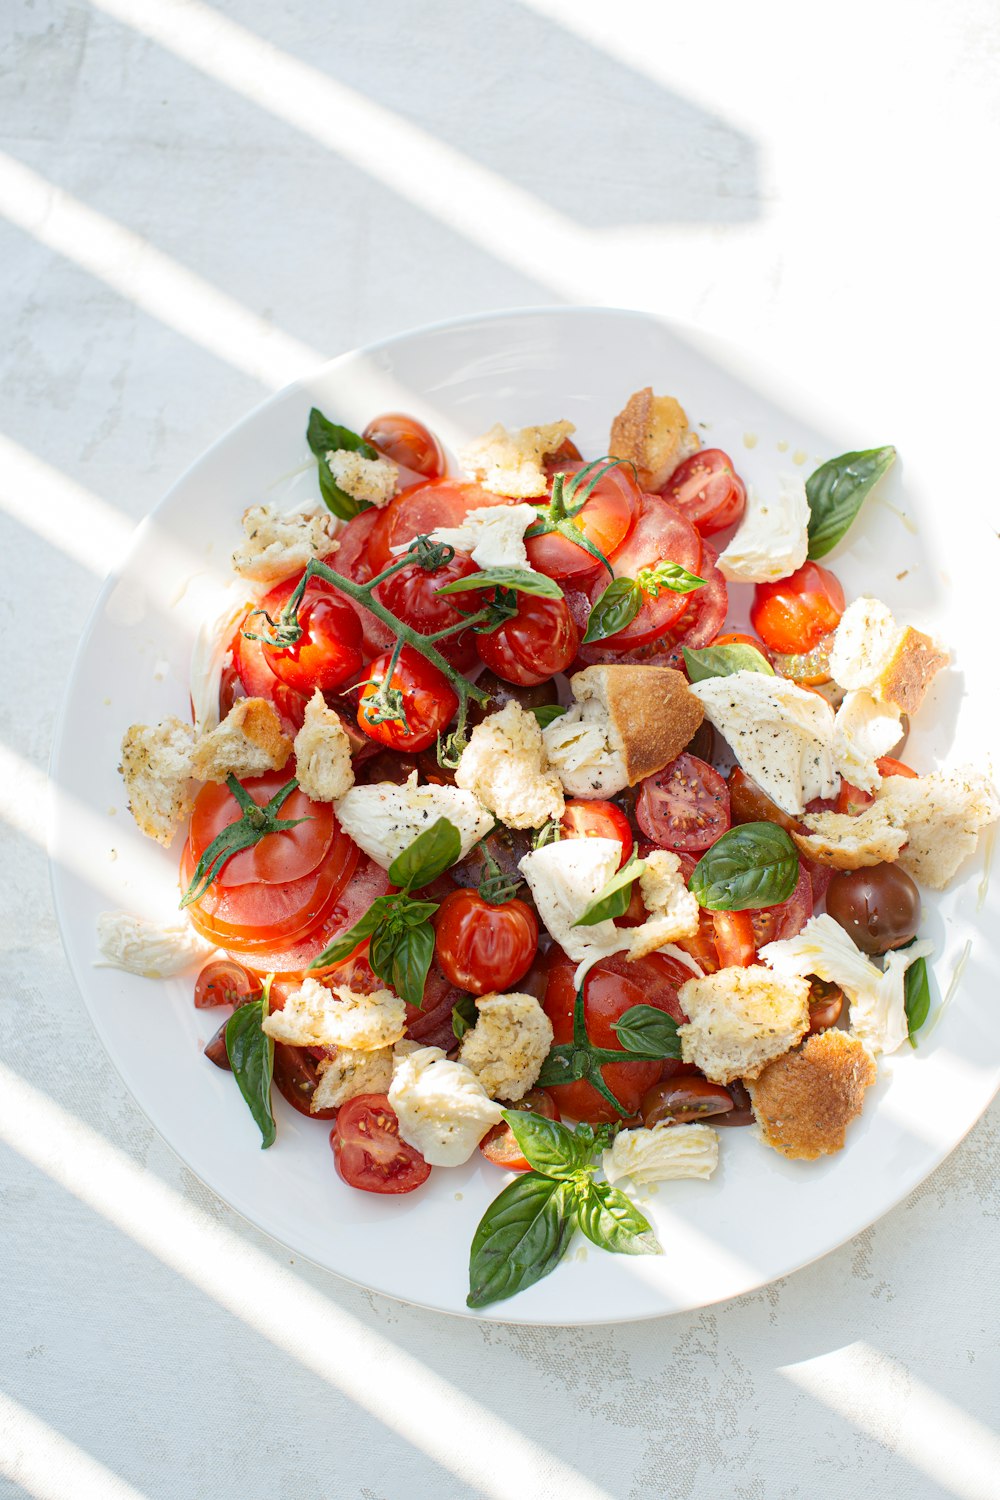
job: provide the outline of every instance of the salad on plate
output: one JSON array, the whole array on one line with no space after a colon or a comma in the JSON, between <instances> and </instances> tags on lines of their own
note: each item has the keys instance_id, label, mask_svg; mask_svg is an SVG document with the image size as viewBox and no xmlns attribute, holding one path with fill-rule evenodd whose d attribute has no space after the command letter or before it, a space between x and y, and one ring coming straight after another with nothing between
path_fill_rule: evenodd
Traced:
<instances>
[{"instance_id":1,"label":"salad on plate","mask_svg":"<svg viewBox=\"0 0 1000 1500\"><path fill-rule=\"evenodd\" d=\"M281 1138L274 1094L329 1131L335 1170L351 1190L401 1195L480 1153L497 1168L497 1195L472 1235L469 1307L505 1299L554 1270L577 1228L599 1248L626 1255L663 1253L643 1208L651 1185L715 1172L724 1128L752 1126L764 1149L809 1162L842 1150L884 1056L916 1042L931 1006L920 891L949 885L1000 811L995 788L978 768L912 768L904 758L909 724L949 659L946 648L874 597L851 598L825 562L896 455L889 447L831 457L806 479L788 474L749 491L726 452L704 447L678 400L643 389L613 419L605 455L585 459L566 420L510 431L498 423L450 463L437 437L413 417L386 413L357 434L313 408L306 428L320 494L292 509L269 503L246 509L228 598L199 636L192 664L191 719L132 725L122 739L121 770L138 828L164 846L180 843L180 912L160 925L117 911L98 920L103 961L154 978L196 969L194 1005L227 1011L202 1064L228 1069L266 1148Z\"/></svg>"}]
</instances>

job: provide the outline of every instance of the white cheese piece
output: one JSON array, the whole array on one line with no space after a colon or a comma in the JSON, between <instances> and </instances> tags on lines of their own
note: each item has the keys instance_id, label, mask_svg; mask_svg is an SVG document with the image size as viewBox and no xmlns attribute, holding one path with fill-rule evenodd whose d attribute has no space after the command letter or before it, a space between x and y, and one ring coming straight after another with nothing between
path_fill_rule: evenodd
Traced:
<instances>
[{"instance_id":1,"label":"white cheese piece","mask_svg":"<svg viewBox=\"0 0 1000 1500\"><path fill-rule=\"evenodd\" d=\"M334 1057L317 1062L319 1082L309 1102L310 1111L315 1113L323 1109L340 1107L351 1099L366 1093L385 1094L390 1084L393 1068L393 1053L391 1047L367 1051L338 1046Z\"/></svg>"},{"instance_id":2,"label":"white cheese piece","mask_svg":"<svg viewBox=\"0 0 1000 1500\"><path fill-rule=\"evenodd\" d=\"M609 1150L603 1151L602 1164L608 1181L614 1183L626 1175L637 1188L665 1180L685 1178L709 1178L718 1164L719 1149L717 1132L706 1124L694 1123L675 1125L662 1122L650 1128L639 1128L620 1132Z\"/></svg>"},{"instance_id":3,"label":"white cheese piece","mask_svg":"<svg viewBox=\"0 0 1000 1500\"><path fill-rule=\"evenodd\" d=\"M487 1131L501 1119L501 1106L492 1100L472 1071L461 1063L448 1060L442 1049L435 1047L397 1048L392 1081L388 1091L389 1102L398 1119L400 1137L419 1152L431 1166L457 1166L468 1160Z\"/></svg>"},{"instance_id":4,"label":"white cheese piece","mask_svg":"<svg viewBox=\"0 0 1000 1500\"><path fill-rule=\"evenodd\" d=\"M612 729L607 711L596 697L574 704L544 729L543 736L549 762L559 776L565 791L573 796L607 798L615 795L629 784L623 753L612 746Z\"/></svg>"},{"instance_id":5,"label":"white cheese piece","mask_svg":"<svg viewBox=\"0 0 1000 1500\"><path fill-rule=\"evenodd\" d=\"M899 710L893 705L879 702L864 690L850 690L836 712L833 729L832 752L836 769L848 782L862 790L874 793L882 779L876 764L878 759L888 754L901 738L902 730Z\"/></svg>"},{"instance_id":6,"label":"white cheese piece","mask_svg":"<svg viewBox=\"0 0 1000 1500\"><path fill-rule=\"evenodd\" d=\"M879 600L868 596L860 596L847 607L836 629L830 659L830 670L836 682L846 689L873 690L894 654L904 633L887 606Z\"/></svg>"},{"instance_id":7,"label":"white cheese piece","mask_svg":"<svg viewBox=\"0 0 1000 1500\"><path fill-rule=\"evenodd\" d=\"M460 526L435 528L429 535L431 540L470 554L474 562L481 568L515 567L531 571L524 540L524 532L539 519L539 512L526 502L521 504L489 506L470 511ZM407 550L408 543L392 548L397 553Z\"/></svg>"},{"instance_id":8,"label":"white cheese piece","mask_svg":"<svg viewBox=\"0 0 1000 1500\"><path fill-rule=\"evenodd\" d=\"M177 974L194 965L203 963L217 950L197 933L186 916L176 923L162 924L123 912L102 912L97 919L98 947L103 959L94 966L117 968L147 978L165 978Z\"/></svg>"},{"instance_id":9,"label":"white cheese piece","mask_svg":"<svg viewBox=\"0 0 1000 1500\"><path fill-rule=\"evenodd\" d=\"M199 628L192 652L190 672L190 692L194 715L196 735L200 735L217 727L220 721L219 698L223 670L232 663L232 641L238 627L250 607L245 589L237 586L228 592L213 616L205 620Z\"/></svg>"},{"instance_id":10,"label":"white cheese piece","mask_svg":"<svg viewBox=\"0 0 1000 1500\"><path fill-rule=\"evenodd\" d=\"M519 861L519 869L526 879L545 927L569 958L582 965L629 946L628 929L618 930L610 918L592 926L578 927L574 924L619 868L622 849L620 841L604 838L561 839L526 855Z\"/></svg>"},{"instance_id":11,"label":"white cheese piece","mask_svg":"<svg viewBox=\"0 0 1000 1500\"><path fill-rule=\"evenodd\" d=\"M405 1025L405 1003L388 989L365 993L354 992L347 986L328 987L313 978L306 978L300 987L289 994L283 1008L272 1010L263 1022L263 1029L276 1040L292 1045L344 1047L362 1051L374 1051L391 1046L403 1036Z\"/></svg>"},{"instance_id":12,"label":"white cheese piece","mask_svg":"<svg viewBox=\"0 0 1000 1500\"><path fill-rule=\"evenodd\" d=\"M458 829L461 839L461 857L465 856L476 842L487 834L494 825L494 819L472 794L453 786L418 785L418 773L414 771L406 783L399 785L387 782L353 786L335 805L338 821L346 833L382 868L387 869L398 855L439 818L446 818Z\"/></svg>"},{"instance_id":13,"label":"white cheese piece","mask_svg":"<svg viewBox=\"0 0 1000 1500\"><path fill-rule=\"evenodd\" d=\"M811 799L835 795L840 785L831 750L835 717L829 704L814 693L780 677L742 669L732 675L709 678L691 685L690 690L702 702L706 716L730 746L742 769L788 814L801 814Z\"/></svg>"},{"instance_id":14,"label":"white cheese piece","mask_svg":"<svg viewBox=\"0 0 1000 1500\"><path fill-rule=\"evenodd\" d=\"M342 449L327 452L325 456L327 465L334 480L339 487L353 498L380 508L388 504L395 494L398 477L398 467L386 458L369 459L355 451Z\"/></svg>"},{"instance_id":15,"label":"white cheese piece","mask_svg":"<svg viewBox=\"0 0 1000 1500\"><path fill-rule=\"evenodd\" d=\"M475 1074L491 1098L518 1102L534 1086L553 1041L552 1025L537 999L525 993L490 994L476 1000L477 1018L475 1025L462 1037L458 1060Z\"/></svg>"},{"instance_id":16,"label":"white cheese piece","mask_svg":"<svg viewBox=\"0 0 1000 1500\"><path fill-rule=\"evenodd\" d=\"M748 490L746 508L738 529L719 557L717 564L726 580L753 583L774 581L787 577L805 562L808 549L808 525L810 514L804 481L798 476L781 476L778 481L777 496L765 498L751 485Z\"/></svg>"}]
</instances>

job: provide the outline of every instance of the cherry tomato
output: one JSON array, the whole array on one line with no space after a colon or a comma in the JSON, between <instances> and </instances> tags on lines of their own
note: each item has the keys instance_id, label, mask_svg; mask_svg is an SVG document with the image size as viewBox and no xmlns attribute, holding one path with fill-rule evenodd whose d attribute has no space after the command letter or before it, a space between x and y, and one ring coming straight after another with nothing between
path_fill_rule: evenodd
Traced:
<instances>
[{"instance_id":1,"label":"cherry tomato","mask_svg":"<svg viewBox=\"0 0 1000 1500\"><path fill-rule=\"evenodd\" d=\"M599 480L573 521L590 544L608 557L623 543L642 504L642 495L629 468L619 463L610 468ZM530 567L553 578L563 580L589 574L600 564L593 554L558 531L527 539L526 548ZM570 475L579 471L583 464L565 464L560 472ZM582 483L581 494L600 470L594 468ZM578 498L570 504L580 503Z\"/></svg>"},{"instance_id":2,"label":"cherry tomato","mask_svg":"<svg viewBox=\"0 0 1000 1500\"><path fill-rule=\"evenodd\" d=\"M452 719L458 707L458 699L448 679L413 648L404 645L392 675L390 687L401 692L405 723L399 720L372 721L368 706L388 672L392 653L387 652L371 663L369 680L363 689L358 708L358 724L367 735L393 749L415 752L427 748Z\"/></svg>"},{"instance_id":3,"label":"cherry tomato","mask_svg":"<svg viewBox=\"0 0 1000 1500\"><path fill-rule=\"evenodd\" d=\"M456 889L446 896L435 917L437 959L447 978L460 989L476 995L506 992L530 969L538 947L538 925L532 910L517 898L500 904L489 903L476 890Z\"/></svg>"},{"instance_id":4,"label":"cherry tomato","mask_svg":"<svg viewBox=\"0 0 1000 1500\"><path fill-rule=\"evenodd\" d=\"M758 950L769 942L789 939L797 935L813 914L814 900L812 883L804 861L800 861L799 873L796 885L790 897L785 902L769 907L756 909L746 913L751 919L755 945Z\"/></svg>"},{"instance_id":5,"label":"cherry tomato","mask_svg":"<svg viewBox=\"0 0 1000 1500\"><path fill-rule=\"evenodd\" d=\"M693 454L683 461L670 477L663 493L705 537L723 530L741 520L746 502L746 489L729 456L719 449L704 449Z\"/></svg>"},{"instance_id":6,"label":"cherry tomato","mask_svg":"<svg viewBox=\"0 0 1000 1500\"><path fill-rule=\"evenodd\" d=\"M703 908L699 908L699 927L697 932L690 937L677 939L677 944L697 962L702 971L706 974L716 972L720 966L717 947L715 941L716 930L713 918L715 914Z\"/></svg>"},{"instance_id":7,"label":"cherry tomato","mask_svg":"<svg viewBox=\"0 0 1000 1500\"><path fill-rule=\"evenodd\" d=\"M918 779L918 773L906 764L890 756L879 758L876 762L876 766L881 776L885 777L898 776L910 779Z\"/></svg>"},{"instance_id":8,"label":"cherry tomato","mask_svg":"<svg viewBox=\"0 0 1000 1500\"><path fill-rule=\"evenodd\" d=\"M501 1122L489 1130L480 1143L480 1150L487 1160L504 1169L523 1172L531 1169L529 1162L523 1156L512 1130L506 1122ZM550 1119L560 1120L559 1110L550 1094L545 1089L533 1088L518 1102L505 1105L506 1108L539 1114Z\"/></svg>"},{"instance_id":9,"label":"cherry tomato","mask_svg":"<svg viewBox=\"0 0 1000 1500\"><path fill-rule=\"evenodd\" d=\"M299 789L295 789L281 806L280 815L283 820L303 819L294 828L266 835L254 845L233 855L223 866L215 878L214 885L219 888L237 887L254 883L277 884L298 880L314 871L323 860L334 838L336 820L331 803L314 803ZM241 818L241 809L227 786L220 783L206 783L199 792L193 807L189 836L191 852L196 863L218 834ZM287 767L244 781L244 789L258 806L266 805L295 772Z\"/></svg>"},{"instance_id":10,"label":"cherry tomato","mask_svg":"<svg viewBox=\"0 0 1000 1500\"><path fill-rule=\"evenodd\" d=\"M650 1128L664 1121L674 1124L685 1123L728 1113L734 1108L734 1101L726 1089L698 1076L681 1076L658 1082L643 1096L640 1107L645 1127Z\"/></svg>"},{"instance_id":11,"label":"cherry tomato","mask_svg":"<svg viewBox=\"0 0 1000 1500\"><path fill-rule=\"evenodd\" d=\"M641 830L657 845L674 850L704 851L730 827L730 802L728 789L722 776L706 763L687 753L683 753L666 767L643 781L636 804L636 818Z\"/></svg>"},{"instance_id":12,"label":"cherry tomato","mask_svg":"<svg viewBox=\"0 0 1000 1500\"><path fill-rule=\"evenodd\" d=\"M655 952L631 963L616 955L599 961L589 972L584 987L585 1021L592 1045L623 1051L612 1025L633 1005L650 1005L665 1011L679 1021L686 1019L677 999L678 989L692 974L682 962ZM556 1045L572 1041L575 996L574 965L559 948L551 949L544 1007L552 1023ZM601 1070L605 1083L620 1101L627 1116L635 1115L644 1094L659 1079L661 1064L656 1061L623 1061L603 1065ZM621 1116L585 1079L549 1089L560 1111L571 1118L595 1123L621 1120Z\"/></svg>"},{"instance_id":13,"label":"cherry tomato","mask_svg":"<svg viewBox=\"0 0 1000 1500\"><path fill-rule=\"evenodd\" d=\"M224 1005L238 1006L250 999L258 999L263 990L258 978L233 959L213 960L203 968L197 977L194 994L194 1004L196 1008L212 1008Z\"/></svg>"},{"instance_id":14,"label":"cherry tomato","mask_svg":"<svg viewBox=\"0 0 1000 1500\"><path fill-rule=\"evenodd\" d=\"M827 913L840 924L864 953L877 954L903 946L915 937L920 920L921 903L919 890L907 872L894 863L882 863L852 871L837 871L830 880L826 895Z\"/></svg>"},{"instance_id":15,"label":"cherry tomato","mask_svg":"<svg viewBox=\"0 0 1000 1500\"><path fill-rule=\"evenodd\" d=\"M702 549L702 559L697 572L706 581L704 586L680 598L684 601L683 612L661 636L642 645L622 648L618 634L606 640L581 646L580 657L585 664L609 663L662 665L684 670L682 648L699 649L713 641L724 623L728 609L728 585L715 564L716 554L706 543Z\"/></svg>"},{"instance_id":16,"label":"cherry tomato","mask_svg":"<svg viewBox=\"0 0 1000 1500\"><path fill-rule=\"evenodd\" d=\"M810 990L808 999L810 1019L809 1034L814 1034L835 1025L841 1014L845 998L842 990L835 984L812 977L810 981Z\"/></svg>"},{"instance_id":17,"label":"cherry tomato","mask_svg":"<svg viewBox=\"0 0 1000 1500\"><path fill-rule=\"evenodd\" d=\"M409 544L419 534L428 534L437 527L457 527L471 509L503 503L499 497L470 482L444 478L433 480L397 495L381 512L369 535L368 558L373 576L394 559L393 547Z\"/></svg>"},{"instance_id":18,"label":"cherry tomato","mask_svg":"<svg viewBox=\"0 0 1000 1500\"><path fill-rule=\"evenodd\" d=\"M517 614L494 631L475 635L479 657L496 675L519 685L535 685L566 669L573 662L579 648L580 635L565 599L552 599L518 593Z\"/></svg>"},{"instance_id":19,"label":"cherry tomato","mask_svg":"<svg viewBox=\"0 0 1000 1500\"><path fill-rule=\"evenodd\" d=\"M382 604L402 621L424 636L461 624L463 617L480 608L482 597L477 591L450 596L438 592L447 584L466 578L480 570L468 555L457 551L451 561L430 573L418 563L409 564L377 587L376 596ZM437 643L437 649L450 663L466 671L478 660L474 633L470 628Z\"/></svg>"},{"instance_id":20,"label":"cherry tomato","mask_svg":"<svg viewBox=\"0 0 1000 1500\"><path fill-rule=\"evenodd\" d=\"M363 660L361 620L351 603L320 579L310 579L297 612L302 635L294 645L282 648L262 641L264 658L276 676L288 686L308 697L317 687L324 691L334 691L358 672ZM262 632L270 629L262 615L251 617L250 627Z\"/></svg>"},{"instance_id":21,"label":"cherry tomato","mask_svg":"<svg viewBox=\"0 0 1000 1500\"><path fill-rule=\"evenodd\" d=\"M320 1082L320 1075L316 1059L308 1049L277 1042L274 1047L273 1080L283 1097L301 1114L314 1119L334 1119L337 1115L337 1108L329 1107L312 1112L310 1102Z\"/></svg>"},{"instance_id":22,"label":"cherry tomato","mask_svg":"<svg viewBox=\"0 0 1000 1500\"><path fill-rule=\"evenodd\" d=\"M824 636L836 629L845 608L845 599L842 587L833 572L814 562L808 561L788 577L776 582L756 585L750 616L753 629L773 651L788 655L807 653L817 646Z\"/></svg>"},{"instance_id":23,"label":"cherry tomato","mask_svg":"<svg viewBox=\"0 0 1000 1500\"><path fill-rule=\"evenodd\" d=\"M339 1111L330 1138L337 1172L348 1185L366 1191L380 1193L403 1193L413 1191L429 1178L431 1169L419 1152L400 1138L398 1120L385 1095L367 1094L350 1099Z\"/></svg>"},{"instance_id":24,"label":"cherry tomato","mask_svg":"<svg viewBox=\"0 0 1000 1500\"><path fill-rule=\"evenodd\" d=\"M633 851L633 836L628 820L623 811L613 802L603 800L567 799L560 825L565 838L599 837L619 840L622 845L621 867L627 862Z\"/></svg>"},{"instance_id":25,"label":"cherry tomato","mask_svg":"<svg viewBox=\"0 0 1000 1500\"><path fill-rule=\"evenodd\" d=\"M702 554L701 541L695 529L674 506L656 496L642 496L641 507L634 525L623 544L610 556L614 577L635 579L641 569L650 568L663 561L675 562L699 577ZM655 596L644 592L642 605L633 621L602 644L620 651L640 647L659 639L686 612L690 595L675 592L665 587ZM603 568L590 585L591 603L595 604L610 582Z\"/></svg>"},{"instance_id":26,"label":"cherry tomato","mask_svg":"<svg viewBox=\"0 0 1000 1500\"><path fill-rule=\"evenodd\" d=\"M219 1027L203 1050L205 1057L221 1070L232 1071L231 1065L229 1060L225 1037L226 1027L228 1023L228 1017Z\"/></svg>"},{"instance_id":27,"label":"cherry tomato","mask_svg":"<svg viewBox=\"0 0 1000 1500\"><path fill-rule=\"evenodd\" d=\"M261 615L247 615L232 641L233 667L247 696L262 698L271 703L279 715L283 731L294 737L304 720L307 698L281 681L272 670L265 655L263 644L259 639L250 639L243 633L244 629L256 635ZM259 607L265 610L276 619L299 581L295 578L285 581L264 597Z\"/></svg>"},{"instance_id":28,"label":"cherry tomato","mask_svg":"<svg viewBox=\"0 0 1000 1500\"><path fill-rule=\"evenodd\" d=\"M740 966L745 967L753 964L756 957L756 945L753 924L750 911L717 911L712 913L714 932L714 941L720 967Z\"/></svg>"},{"instance_id":29,"label":"cherry tomato","mask_svg":"<svg viewBox=\"0 0 1000 1500\"><path fill-rule=\"evenodd\" d=\"M385 413L374 418L365 428L362 436L382 453L402 468L426 479L438 478L444 473L445 463L443 452L437 439L429 429L415 418L400 413Z\"/></svg>"}]
</instances>

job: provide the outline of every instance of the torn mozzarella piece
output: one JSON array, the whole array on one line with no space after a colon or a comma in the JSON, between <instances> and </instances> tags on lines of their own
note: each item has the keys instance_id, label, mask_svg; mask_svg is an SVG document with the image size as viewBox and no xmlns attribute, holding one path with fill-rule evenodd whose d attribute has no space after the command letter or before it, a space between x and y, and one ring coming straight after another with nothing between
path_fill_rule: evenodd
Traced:
<instances>
[{"instance_id":1,"label":"torn mozzarella piece","mask_svg":"<svg viewBox=\"0 0 1000 1500\"><path fill-rule=\"evenodd\" d=\"M717 1132L704 1123L672 1124L661 1122L651 1127L620 1131L610 1150L603 1151L602 1164L607 1180L613 1183L627 1176L637 1188L667 1180L686 1178L708 1179L718 1164L719 1149Z\"/></svg>"},{"instance_id":2,"label":"torn mozzarella piece","mask_svg":"<svg viewBox=\"0 0 1000 1500\"><path fill-rule=\"evenodd\" d=\"M894 705L879 702L865 690L853 690L848 692L836 713L833 727L832 750L835 765L840 774L855 787L873 793L882 782L876 761L887 755L900 740L902 733L900 714Z\"/></svg>"},{"instance_id":3,"label":"torn mozzarella piece","mask_svg":"<svg viewBox=\"0 0 1000 1500\"><path fill-rule=\"evenodd\" d=\"M393 1076L388 1092L388 1100L398 1119L400 1137L419 1152L431 1166L457 1166L468 1160L487 1131L501 1119L501 1106L491 1099L473 1072L461 1063L448 1060L442 1049L435 1047L408 1047L404 1044L396 1050Z\"/></svg>"},{"instance_id":4,"label":"torn mozzarella piece","mask_svg":"<svg viewBox=\"0 0 1000 1500\"><path fill-rule=\"evenodd\" d=\"M735 534L718 558L717 566L727 580L754 583L774 581L787 577L805 562L808 550L808 527L810 512L804 483L799 476L783 476L778 479L777 493L774 498L762 496L753 486L749 487L744 515Z\"/></svg>"},{"instance_id":5,"label":"torn mozzarella piece","mask_svg":"<svg viewBox=\"0 0 1000 1500\"><path fill-rule=\"evenodd\" d=\"M548 761L559 777L566 792L575 797L611 797L629 785L623 753L612 746L612 729L607 711L597 698L576 703L546 727L543 734Z\"/></svg>"},{"instance_id":6,"label":"torn mozzarella piece","mask_svg":"<svg viewBox=\"0 0 1000 1500\"><path fill-rule=\"evenodd\" d=\"M456 787L418 784L418 773L414 771L406 783L399 785L389 782L353 786L335 805L337 819L344 831L382 868L388 869L396 857L439 818L445 818L457 828L461 839L461 858L493 828L494 819L472 794Z\"/></svg>"},{"instance_id":7,"label":"torn mozzarella piece","mask_svg":"<svg viewBox=\"0 0 1000 1500\"><path fill-rule=\"evenodd\" d=\"M156 979L170 977L204 961L217 950L199 935L186 916L176 923L164 924L123 912L103 912L97 918L97 936L101 960L97 962L96 967L113 967L144 977Z\"/></svg>"},{"instance_id":8,"label":"torn mozzarella piece","mask_svg":"<svg viewBox=\"0 0 1000 1500\"><path fill-rule=\"evenodd\" d=\"M526 502L521 504L489 506L470 511L458 527L436 527L429 535L431 540L470 554L473 560L480 568L513 567L531 571L524 539L524 532L539 519L538 511ZM408 543L392 549L398 553L407 551Z\"/></svg>"},{"instance_id":9,"label":"torn mozzarella piece","mask_svg":"<svg viewBox=\"0 0 1000 1500\"><path fill-rule=\"evenodd\" d=\"M629 940L627 928L619 931L610 919L585 928L574 925L619 868L622 849L620 841L604 838L562 839L525 855L518 865L526 879L545 927L570 958L581 966L626 947Z\"/></svg>"}]
</instances>

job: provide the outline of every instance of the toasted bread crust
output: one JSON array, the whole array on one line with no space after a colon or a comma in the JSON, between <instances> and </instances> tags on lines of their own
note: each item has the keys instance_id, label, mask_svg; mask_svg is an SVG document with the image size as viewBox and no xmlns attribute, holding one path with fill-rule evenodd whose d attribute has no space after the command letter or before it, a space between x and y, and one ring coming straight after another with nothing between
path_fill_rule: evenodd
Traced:
<instances>
[{"instance_id":1,"label":"toasted bread crust","mask_svg":"<svg viewBox=\"0 0 1000 1500\"><path fill-rule=\"evenodd\" d=\"M814 861L836 869L854 870L896 860L908 836L905 827L895 825L884 806L877 801L856 816L833 813L807 814L803 820L809 832L792 832L792 837L801 852Z\"/></svg>"},{"instance_id":2,"label":"toasted bread crust","mask_svg":"<svg viewBox=\"0 0 1000 1500\"><path fill-rule=\"evenodd\" d=\"M911 715L919 708L936 673L949 663L949 654L938 648L930 637L912 627L907 627L879 681L879 690L882 698L896 705L901 711Z\"/></svg>"},{"instance_id":3,"label":"toasted bread crust","mask_svg":"<svg viewBox=\"0 0 1000 1500\"><path fill-rule=\"evenodd\" d=\"M622 742L624 762L630 786L668 765L687 745L704 718L703 706L690 691L683 673L665 667L621 664L593 666L574 676L571 685L578 700L596 695L605 704L611 723Z\"/></svg>"},{"instance_id":4,"label":"toasted bread crust","mask_svg":"<svg viewBox=\"0 0 1000 1500\"><path fill-rule=\"evenodd\" d=\"M258 775L269 769L281 769L292 752L293 741L282 732L279 716L271 704L261 698L246 698L238 701L218 727L201 738L196 745L192 759L193 773L198 780L223 783L230 773L237 775Z\"/></svg>"},{"instance_id":5,"label":"toasted bread crust","mask_svg":"<svg viewBox=\"0 0 1000 1500\"><path fill-rule=\"evenodd\" d=\"M651 386L632 394L623 410L613 420L609 442L609 454L635 464L639 484L646 491L657 490L664 484L681 461L700 446L697 435L690 431L685 411L672 396L654 396Z\"/></svg>"},{"instance_id":6,"label":"toasted bread crust","mask_svg":"<svg viewBox=\"0 0 1000 1500\"><path fill-rule=\"evenodd\" d=\"M756 1080L746 1082L763 1142L790 1159L810 1160L842 1150L848 1125L862 1113L865 1090L876 1081L877 1066L860 1041L844 1032L833 1028L808 1037L802 1047L768 1064Z\"/></svg>"}]
</instances>

